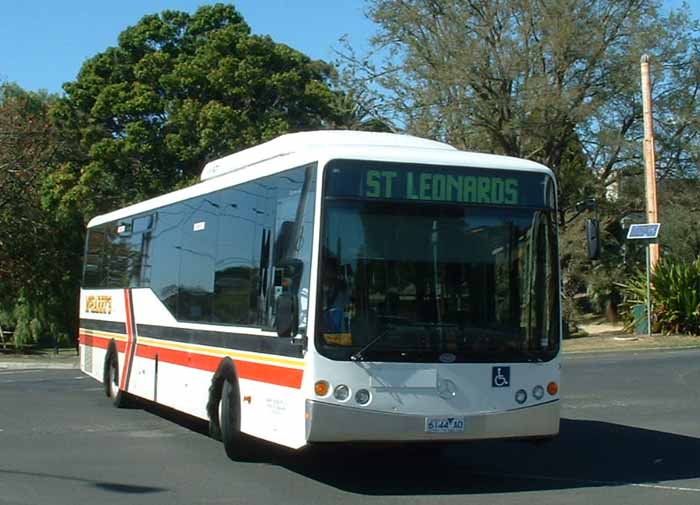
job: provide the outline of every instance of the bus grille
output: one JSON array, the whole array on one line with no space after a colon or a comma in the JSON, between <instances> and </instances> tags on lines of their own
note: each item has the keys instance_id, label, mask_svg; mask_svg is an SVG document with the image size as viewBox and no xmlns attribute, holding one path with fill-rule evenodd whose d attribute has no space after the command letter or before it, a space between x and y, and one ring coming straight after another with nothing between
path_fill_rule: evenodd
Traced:
<instances>
[{"instance_id":1,"label":"bus grille","mask_svg":"<svg viewBox=\"0 0 700 505\"><path fill-rule=\"evenodd\" d=\"M82 352L83 360L83 370L88 373L94 373L93 368L93 346L83 346Z\"/></svg>"}]
</instances>

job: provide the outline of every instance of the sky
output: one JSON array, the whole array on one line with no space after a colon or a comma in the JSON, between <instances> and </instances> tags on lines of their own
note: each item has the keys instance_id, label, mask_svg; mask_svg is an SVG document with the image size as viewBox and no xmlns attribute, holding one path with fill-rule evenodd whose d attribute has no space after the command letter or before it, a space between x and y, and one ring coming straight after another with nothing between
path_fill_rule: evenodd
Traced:
<instances>
[{"instance_id":1,"label":"sky","mask_svg":"<svg viewBox=\"0 0 700 505\"><path fill-rule=\"evenodd\" d=\"M43 89L53 93L60 93L62 84L75 79L84 61L111 46L115 46L120 32L138 22L144 15L157 13L167 9L193 12L200 6L210 2L191 0L125 0L115 1L93 0L10 0L3 2L0 19L0 81L14 82L29 90ZM346 35L354 47L362 52L375 30L374 24L363 15L367 4L362 0L230 0L243 16L255 34L271 36L274 41L284 43L316 59L335 60L334 48L339 48L339 39ZM664 0L664 6L671 8L680 6L683 0ZM696 18L700 17L700 5L695 5L692 10Z\"/></svg>"}]
</instances>

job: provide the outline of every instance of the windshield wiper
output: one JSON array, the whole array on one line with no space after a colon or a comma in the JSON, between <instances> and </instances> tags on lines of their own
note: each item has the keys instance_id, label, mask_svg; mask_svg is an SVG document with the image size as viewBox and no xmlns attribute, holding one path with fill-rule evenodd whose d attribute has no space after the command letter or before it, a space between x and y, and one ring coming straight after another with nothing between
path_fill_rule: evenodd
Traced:
<instances>
[{"instance_id":1,"label":"windshield wiper","mask_svg":"<svg viewBox=\"0 0 700 505\"><path fill-rule=\"evenodd\" d=\"M359 350L350 356L350 361L360 361L364 360L364 352L366 351L382 339L386 337L393 328L393 326L387 326L387 327Z\"/></svg>"}]
</instances>

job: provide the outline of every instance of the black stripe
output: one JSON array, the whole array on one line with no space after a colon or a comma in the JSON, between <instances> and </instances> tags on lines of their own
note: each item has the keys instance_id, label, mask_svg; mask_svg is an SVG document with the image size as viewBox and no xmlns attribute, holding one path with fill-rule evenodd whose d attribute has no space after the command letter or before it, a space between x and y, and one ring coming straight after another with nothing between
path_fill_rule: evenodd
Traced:
<instances>
[{"instance_id":1,"label":"black stripe","mask_svg":"<svg viewBox=\"0 0 700 505\"><path fill-rule=\"evenodd\" d=\"M92 330L103 331L122 334L126 334L126 322L119 322L107 321L91 319L86 319L80 318L80 327L84 329Z\"/></svg>"},{"instance_id":2,"label":"black stripe","mask_svg":"<svg viewBox=\"0 0 700 505\"><path fill-rule=\"evenodd\" d=\"M291 339L267 336L260 336L235 333L187 329L150 325L138 324L137 327L139 336L185 343L205 345L215 347L268 354L299 358L303 357L301 343L292 343Z\"/></svg>"}]
</instances>

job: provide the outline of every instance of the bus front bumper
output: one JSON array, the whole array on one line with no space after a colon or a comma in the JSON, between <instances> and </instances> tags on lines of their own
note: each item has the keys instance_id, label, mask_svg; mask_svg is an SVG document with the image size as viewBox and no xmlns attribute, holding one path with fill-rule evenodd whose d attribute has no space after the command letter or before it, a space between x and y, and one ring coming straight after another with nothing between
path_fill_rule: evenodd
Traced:
<instances>
[{"instance_id":1,"label":"bus front bumper","mask_svg":"<svg viewBox=\"0 0 700 505\"><path fill-rule=\"evenodd\" d=\"M464 431L449 433L426 433L426 415L418 415L391 413L330 404L311 400L306 400L306 442L334 442L367 441L378 442L411 441L469 440L507 438L546 437L554 436L559 433L560 404L559 400L508 411L469 415L465 415Z\"/></svg>"}]
</instances>

